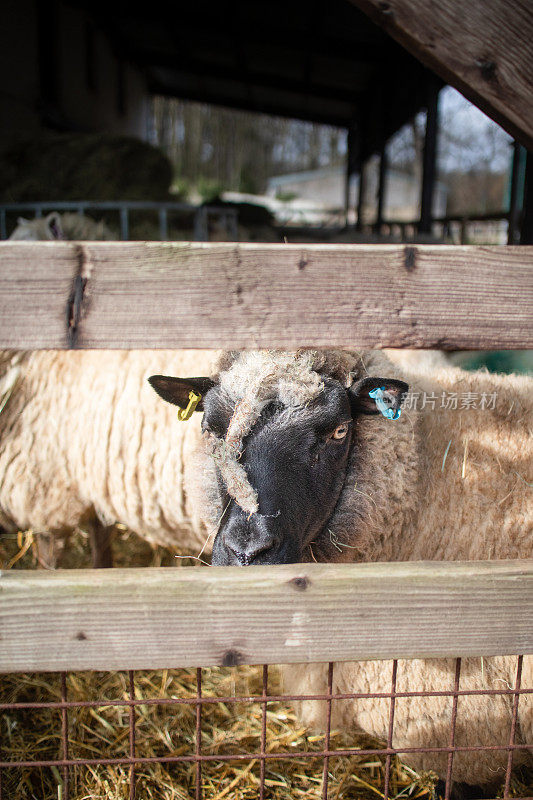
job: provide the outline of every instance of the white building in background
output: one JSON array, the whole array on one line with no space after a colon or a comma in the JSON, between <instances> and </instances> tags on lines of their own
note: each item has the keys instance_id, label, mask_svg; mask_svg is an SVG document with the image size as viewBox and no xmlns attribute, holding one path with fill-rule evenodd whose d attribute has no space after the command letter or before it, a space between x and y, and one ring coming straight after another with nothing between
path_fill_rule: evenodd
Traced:
<instances>
[{"instance_id":1,"label":"white building in background","mask_svg":"<svg viewBox=\"0 0 533 800\"><path fill-rule=\"evenodd\" d=\"M292 195L296 198L292 202L302 206L306 203L308 208L339 209L344 208L345 182L345 167L338 166L275 176L268 180L267 194L272 197L287 197ZM384 218L397 221L412 221L418 218L420 211L420 182L414 175L391 168L388 172L386 185ZM375 212L379 172L379 161L376 157L370 161L367 167L367 185L365 210L365 221L372 222ZM437 181L435 193L433 214L437 217L446 215L447 189L443 183ZM355 176L352 180L350 189L351 207L357 206L359 177Z\"/></svg>"}]
</instances>

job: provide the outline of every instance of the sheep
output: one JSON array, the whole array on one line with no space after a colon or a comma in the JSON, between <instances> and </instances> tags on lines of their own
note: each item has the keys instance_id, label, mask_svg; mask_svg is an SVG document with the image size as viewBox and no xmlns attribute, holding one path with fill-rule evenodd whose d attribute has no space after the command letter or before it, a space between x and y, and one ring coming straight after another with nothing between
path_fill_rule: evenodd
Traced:
<instances>
[{"instance_id":1,"label":"sheep","mask_svg":"<svg viewBox=\"0 0 533 800\"><path fill-rule=\"evenodd\" d=\"M195 467L189 456L197 447L201 437L199 415L186 424L180 423L170 407L159 402L145 379L155 369L189 373L212 371L217 354L213 351L42 351L18 353L0 351L0 432L0 526L7 530L28 529L51 532L40 537L41 558L45 565L53 566L68 533L78 526L88 531L95 546L95 566L110 566L106 542L107 527L119 521L152 543L199 551L207 533L197 518L183 489L183 475Z\"/></svg>"},{"instance_id":2,"label":"sheep","mask_svg":"<svg viewBox=\"0 0 533 800\"><path fill-rule=\"evenodd\" d=\"M393 349L387 348L382 351L389 359L394 364L405 370L417 372L429 368L434 368L445 367L451 365L449 354L443 351L437 350L430 350Z\"/></svg>"},{"instance_id":3,"label":"sheep","mask_svg":"<svg viewBox=\"0 0 533 800\"><path fill-rule=\"evenodd\" d=\"M31 220L19 217L17 221L17 226L9 237L10 240L27 241L72 240L92 241L101 240L116 240L117 238L103 221L96 222L91 218L81 214L52 212L45 217Z\"/></svg>"},{"instance_id":4,"label":"sheep","mask_svg":"<svg viewBox=\"0 0 533 800\"><path fill-rule=\"evenodd\" d=\"M191 389L203 393L204 466L190 475L189 495L202 504L197 512L214 535L212 564L269 564L304 561L381 561L505 559L531 557L533 546L533 504L531 500L533 381L528 377L467 373L457 368L437 366L429 357L416 371L396 368L382 353L296 352L259 351L225 355L206 395L206 382L154 375L150 380L155 390L167 401L184 407ZM451 698L399 698L396 705L394 747L449 746ZM483 696L459 697L456 745L504 745L508 743L512 696ZM352 727L386 739L389 721L389 701L372 699L333 703L333 726ZM428 659L399 662L397 691L453 689L454 660ZM378 662L335 664L334 687L335 692L390 692L391 664ZM454 781L490 787L506 768L507 751L457 752L453 766ZM496 689L514 684L515 658L464 659L461 688ZM326 687L325 665L300 665L285 669L286 687L290 694L323 693ZM533 697L525 695L520 699L517 743L533 742ZM417 768L436 770L442 779L446 776L447 753L409 755L407 761ZM318 702L304 702L299 709L304 723L316 727L324 723L324 705ZM522 686L533 686L533 656L525 656ZM397 416L408 383L410 387L400 419L384 419ZM526 757L525 751L515 751L515 765Z\"/></svg>"}]
</instances>

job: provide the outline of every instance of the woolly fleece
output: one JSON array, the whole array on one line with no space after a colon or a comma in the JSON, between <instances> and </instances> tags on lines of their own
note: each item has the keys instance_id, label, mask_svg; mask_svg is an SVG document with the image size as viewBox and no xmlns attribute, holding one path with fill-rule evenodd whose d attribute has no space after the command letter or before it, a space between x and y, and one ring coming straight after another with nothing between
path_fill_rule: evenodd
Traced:
<instances>
[{"instance_id":1,"label":"woolly fleece","mask_svg":"<svg viewBox=\"0 0 533 800\"><path fill-rule=\"evenodd\" d=\"M146 381L154 373L190 375L199 373L212 374L218 353L212 351L45 351L19 354L0 353L0 399L17 379L16 387L0 415L0 524L9 529L51 530L61 535L96 518L105 524L121 522L151 542L198 552L207 534L185 494L184 479L193 467L192 455L201 442L201 414L196 414L185 424L177 420L177 409L161 401Z\"/></svg>"},{"instance_id":2,"label":"woolly fleece","mask_svg":"<svg viewBox=\"0 0 533 800\"><path fill-rule=\"evenodd\" d=\"M20 217L17 226L8 239L23 241L44 241L53 240L58 237L52 235L50 228L50 218L57 220L61 234L61 238L65 240L91 241L106 240L116 240L117 236L101 221L97 222L88 216L75 213L62 213L53 212L43 218L37 218L29 220Z\"/></svg>"}]
</instances>

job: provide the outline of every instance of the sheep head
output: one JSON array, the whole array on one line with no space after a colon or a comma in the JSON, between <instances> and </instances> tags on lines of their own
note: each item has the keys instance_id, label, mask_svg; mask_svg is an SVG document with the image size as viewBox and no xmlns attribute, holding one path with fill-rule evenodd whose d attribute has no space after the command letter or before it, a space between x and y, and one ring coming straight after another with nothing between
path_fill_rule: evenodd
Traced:
<instances>
[{"instance_id":1,"label":"sheep head","mask_svg":"<svg viewBox=\"0 0 533 800\"><path fill-rule=\"evenodd\" d=\"M391 378L360 376L351 354L337 353L335 358L316 351L247 351L224 358L216 378L174 378L158 375L150 378L151 385L162 398L183 408L187 407L191 390L203 396L195 408L203 413L202 427L206 449L214 460L218 496L217 509L223 509L213 547L213 563L218 565L291 563L309 559L313 544L323 536L343 489L361 415L374 415L380 413L370 392L378 388L383 390L393 411L400 408L402 396L408 389L407 383Z\"/></svg>"}]
</instances>

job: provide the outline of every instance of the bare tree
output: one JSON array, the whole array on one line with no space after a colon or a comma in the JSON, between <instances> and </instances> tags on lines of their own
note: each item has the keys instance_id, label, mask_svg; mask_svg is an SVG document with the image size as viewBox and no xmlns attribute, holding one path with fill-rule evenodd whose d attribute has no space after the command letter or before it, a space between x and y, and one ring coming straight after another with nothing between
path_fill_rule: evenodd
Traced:
<instances>
[{"instance_id":1,"label":"bare tree","mask_svg":"<svg viewBox=\"0 0 533 800\"><path fill-rule=\"evenodd\" d=\"M202 182L211 182L221 188L263 193L269 177L275 174L342 164L346 150L346 135L343 130L327 126L237 111L167 98L157 97L153 101L152 112L154 143L163 149L175 166L176 177L197 185Z\"/></svg>"}]
</instances>

